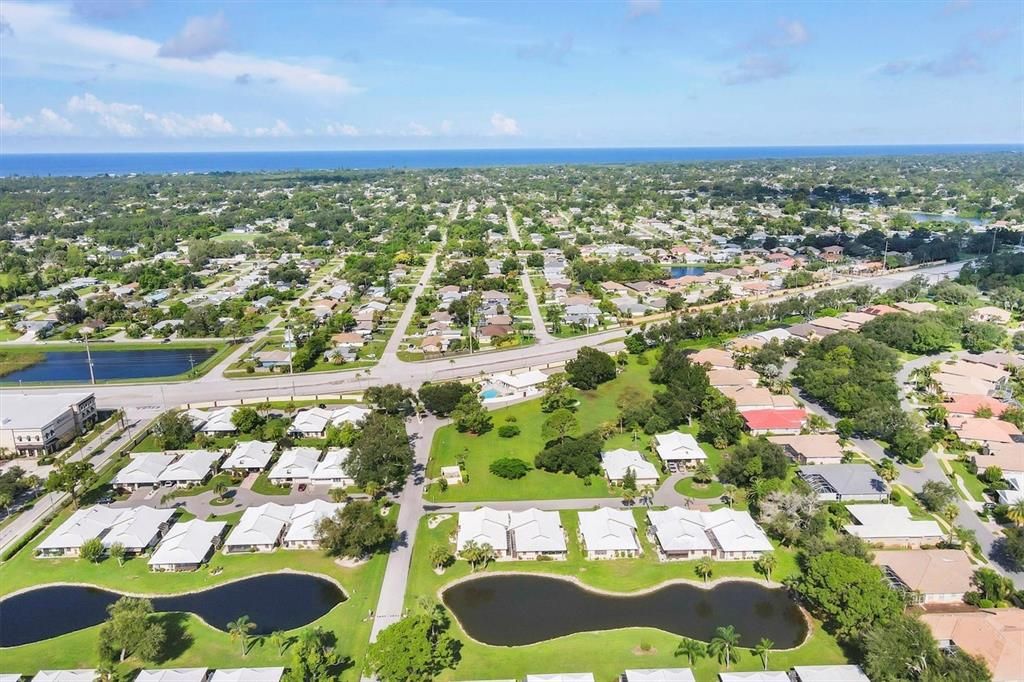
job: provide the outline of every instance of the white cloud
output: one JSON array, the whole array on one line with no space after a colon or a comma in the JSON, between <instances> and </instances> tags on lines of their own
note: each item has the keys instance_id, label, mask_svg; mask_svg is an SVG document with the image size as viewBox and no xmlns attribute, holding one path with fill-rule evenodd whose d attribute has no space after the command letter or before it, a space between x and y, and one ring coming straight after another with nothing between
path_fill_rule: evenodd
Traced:
<instances>
[{"instance_id":1,"label":"white cloud","mask_svg":"<svg viewBox=\"0 0 1024 682\"><path fill-rule=\"evenodd\" d=\"M810 35L807 29L803 23L797 20L780 19L778 23L779 28L779 32L774 41L776 46L784 47L802 45L806 43L810 40Z\"/></svg>"},{"instance_id":2,"label":"white cloud","mask_svg":"<svg viewBox=\"0 0 1024 682\"><path fill-rule=\"evenodd\" d=\"M74 129L74 125L68 120L51 109L45 107L40 110L39 117L41 129L45 132L64 134L71 133Z\"/></svg>"},{"instance_id":3,"label":"white cloud","mask_svg":"<svg viewBox=\"0 0 1024 682\"><path fill-rule=\"evenodd\" d=\"M2 103L0 103L0 132L10 133L20 131L32 124L33 120L29 115L23 118L16 118L7 111Z\"/></svg>"},{"instance_id":4,"label":"white cloud","mask_svg":"<svg viewBox=\"0 0 1024 682\"><path fill-rule=\"evenodd\" d=\"M293 131L287 123L280 119L277 119L272 127L267 128L265 127L259 127L249 131L249 136L260 137L288 137L294 135Z\"/></svg>"},{"instance_id":5,"label":"white cloud","mask_svg":"<svg viewBox=\"0 0 1024 682\"><path fill-rule=\"evenodd\" d=\"M441 122L439 127L441 134L446 135L450 135L454 129L454 125L452 121L446 119Z\"/></svg>"},{"instance_id":6,"label":"white cloud","mask_svg":"<svg viewBox=\"0 0 1024 682\"><path fill-rule=\"evenodd\" d=\"M407 127L409 136L424 137L432 136L433 132L428 127L417 122L410 122Z\"/></svg>"},{"instance_id":7,"label":"white cloud","mask_svg":"<svg viewBox=\"0 0 1024 682\"><path fill-rule=\"evenodd\" d=\"M329 123L326 127L325 131L328 135L335 136L340 136L353 137L357 136L361 133L356 126L345 123Z\"/></svg>"},{"instance_id":8,"label":"white cloud","mask_svg":"<svg viewBox=\"0 0 1024 682\"><path fill-rule=\"evenodd\" d=\"M503 136L515 136L522 133L516 120L501 113L495 112L490 119L491 127L493 134Z\"/></svg>"},{"instance_id":9,"label":"white cloud","mask_svg":"<svg viewBox=\"0 0 1024 682\"><path fill-rule=\"evenodd\" d=\"M70 113L92 117L103 129L120 137L134 137L147 133L159 136L176 138L230 135L236 132L234 125L218 113L211 113L188 116L173 112L163 113L148 111L140 105L115 102L108 102L101 100L90 93L69 98L67 108Z\"/></svg>"},{"instance_id":10,"label":"white cloud","mask_svg":"<svg viewBox=\"0 0 1024 682\"><path fill-rule=\"evenodd\" d=\"M82 24L75 20L68 6L19 2L15 0L4 0L4 19L18 39L5 42L4 58L11 66L4 70L10 74L18 64L25 64L35 73L43 69L59 77L71 72L80 73L83 68L106 69L107 64L117 64L117 69L105 71L105 77L130 79L134 82L171 81L194 84L197 80L231 82L243 74L281 88L299 92L340 95L357 93L361 90L344 77L327 72L319 66L295 60L270 59L229 51L220 51L200 60L161 55L161 43L134 35ZM206 50L215 47L207 42ZM184 49L175 54L185 55Z\"/></svg>"}]
</instances>

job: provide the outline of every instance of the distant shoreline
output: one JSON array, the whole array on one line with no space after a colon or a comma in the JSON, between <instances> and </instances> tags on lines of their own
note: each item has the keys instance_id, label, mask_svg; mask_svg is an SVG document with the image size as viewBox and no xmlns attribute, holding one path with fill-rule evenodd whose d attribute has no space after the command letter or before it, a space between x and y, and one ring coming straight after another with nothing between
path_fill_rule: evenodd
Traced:
<instances>
[{"instance_id":1,"label":"distant shoreline","mask_svg":"<svg viewBox=\"0 0 1024 682\"><path fill-rule=\"evenodd\" d=\"M330 151L206 151L184 152L10 153L0 155L0 178L18 177L87 177L101 175L150 175L228 173L308 172L336 170L436 169L566 165L608 165L839 158L859 158L934 155L958 155L1024 152L1024 144L952 144L948 145L869 145L583 148L402 150Z\"/></svg>"}]
</instances>

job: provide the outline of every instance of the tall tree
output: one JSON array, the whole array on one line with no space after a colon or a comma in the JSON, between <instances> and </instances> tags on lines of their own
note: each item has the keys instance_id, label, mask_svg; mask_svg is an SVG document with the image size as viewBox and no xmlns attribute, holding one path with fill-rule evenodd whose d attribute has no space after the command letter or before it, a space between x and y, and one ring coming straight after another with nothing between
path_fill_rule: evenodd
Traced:
<instances>
[{"instance_id":1,"label":"tall tree","mask_svg":"<svg viewBox=\"0 0 1024 682\"><path fill-rule=\"evenodd\" d=\"M459 643L448 632L451 623L443 609L438 606L428 611L408 616L381 631L376 641L371 644L367 654L367 663L380 682L430 682L445 669L454 667L459 658Z\"/></svg>"},{"instance_id":2,"label":"tall tree","mask_svg":"<svg viewBox=\"0 0 1024 682\"><path fill-rule=\"evenodd\" d=\"M616 367L614 359L606 353L590 347L584 346L578 352L576 358L568 361L565 366L568 377L568 382L573 386L582 390L591 390L604 383L616 377Z\"/></svg>"},{"instance_id":3,"label":"tall tree","mask_svg":"<svg viewBox=\"0 0 1024 682\"><path fill-rule=\"evenodd\" d=\"M685 656L692 668L696 660L705 655L706 649L705 644L693 639L684 637L680 641L674 653L676 657Z\"/></svg>"},{"instance_id":4,"label":"tall tree","mask_svg":"<svg viewBox=\"0 0 1024 682\"><path fill-rule=\"evenodd\" d=\"M241 615L236 620L232 621L227 624L229 634L232 641L239 641L242 656L246 656L248 652L248 641L250 633L256 629L257 625L246 615Z\"/></svg>"},{"instance_id":5,"label":"tall tree","mask_svg":"<svg viewBox=\"0 0 1024 682\"><path fill-rule=\"evenodd\" d=\"M725 663L727 671L729 670L732 662L738 661L737 648L739 643L740 637L736 632L734 627L730 625L716 628L715 633L708 646L708 651Z\"/></svg>"},{"instance_id":6,"label":"tall tree","mask_svg":"<svg viewBox=\"0 0 1024 682\"><path fill-rule=\"evenodd\" d=\"M364 418L363 425L352 446L347 466L357 485L364 486L372 480L386 488L401 486L412 470L413 462L413 450L410 444L404 421L401 417L374 412Z\"/></svg>"},{"instance_id":7,"label":"tall tree","mask_svg":"<svg viewBox=\"0 0 1024 682\"><path fill-rule=\"evenodd\" d=\"M395 524L392 519L381 516L374 504L366 501L357 500L349 503L332 517L324 518L317 524L316 535L322 549L330 556L343 556L358 558L377 551L386 551L396 536Z\"/></svg>"},{"instance_id":8,"label":"tall tree","mask_svg":"<svg viewBox=\"0 0 1024 682\"><path fill-rule=\"evenodd\" d=\"M304 629L300 634L296 644L293 648L291 662L286 678L287 682L335 682L338 678L336 669L341 664L341 660L335 649L335 635L318 627Z\"/></svg>"},{"instance_id":9,"label":"tall tree","mask_svg":"<svg viewBox=\"0 0 1024 682\"><path fill-rule=\"evenodd\" d=\"M69 495L75 507L79 505L81 495L98 479L91 463L83 461L66 461L50 472L45 485L47 490L53 492L63 492Z\"/></svg>"},{"instance_id":10,"label":"tall tree","mask_svg":"<svg viewBox=\"0 0 1024 682\"><path fill-rule=\"evenodd\" d=\"M122 597L107 608L109 617L102 627L99 636L100 658L104 660L112 660L116 657L121 662L133 655L146 662L156 661L160 655L164 644L166 634L162 625L151 618L153 611L152 603L148 600L130 597Z\"/></svg>"}]
</instances>

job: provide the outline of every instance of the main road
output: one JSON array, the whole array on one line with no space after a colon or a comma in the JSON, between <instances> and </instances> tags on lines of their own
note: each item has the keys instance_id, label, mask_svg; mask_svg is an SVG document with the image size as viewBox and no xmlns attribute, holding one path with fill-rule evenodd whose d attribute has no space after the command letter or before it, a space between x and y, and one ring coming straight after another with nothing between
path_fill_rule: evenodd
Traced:
<instances>
[{"instance_id":1,"label":"main road","mask_svg":"<svg viewBox=\"0 0 1024 682\"><path fill-rule=\"evenodd\" d=\"M521 348L480 353L445 359L414 362L402 362L393 351L398 346L388 343L393 352L386 352L376 366L362 370L345 370L252 378L229 379L217 373L192 381L139 384L102 384L90 387L101 406L113 408L138 408L169 407L191 403L242 399L257 400L270 396L299 395L332 395L365 390L368 386L396 383L415 389L424 382L466 378L501 371L540 366L571 359L582 346L602 346L609 351L619 347L606 345L622 338L626 331L617 329L585 336L561 339ZM937 279L955 275L964 263L951 263L894 273L866 280L845 280L831 286L836 289L865 283L884 291L899 286L917 274ZM66 391L67 387L19 388L23 392L48 393ZM412 297L402 318L407 321L415 301ZM405 330L401 325L392 334L399 339ZM417 289L421 291L424 281L422 277Z\"/></svg>"}]
</instances>

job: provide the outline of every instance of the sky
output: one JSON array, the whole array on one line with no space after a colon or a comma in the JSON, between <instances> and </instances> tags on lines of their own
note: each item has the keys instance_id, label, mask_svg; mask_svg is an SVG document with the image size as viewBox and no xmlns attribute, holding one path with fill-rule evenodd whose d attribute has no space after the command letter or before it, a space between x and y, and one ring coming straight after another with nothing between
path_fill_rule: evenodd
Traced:
<instances>
[{"instance_id":1,"label":"sky","mask_svg":"<svg viewBox=\"0 0 1024 682\"><path fill-rule=\"evenodd\" d=\"M402 149L1024 143L1024 0L958 0L926 2L671 2L667 0L488 2L378 1L209 2L142 0L78 0L67 2L0 0L0 152Z\"/></svg>"}]
</instances>

